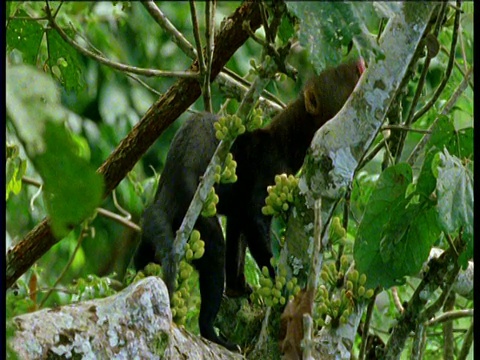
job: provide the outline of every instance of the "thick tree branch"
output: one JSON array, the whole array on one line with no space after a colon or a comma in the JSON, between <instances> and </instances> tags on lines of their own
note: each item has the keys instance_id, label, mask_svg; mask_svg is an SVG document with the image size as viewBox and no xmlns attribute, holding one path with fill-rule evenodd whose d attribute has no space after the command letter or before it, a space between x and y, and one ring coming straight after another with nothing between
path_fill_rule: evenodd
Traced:
<instances>
[{"instance_id":1,"label":"thick tree branch","mask_svg":"<svg viewBox=\"0 0 480 360\"><path fill-rule=\"evenodd\" d=\"M122 141L97 171L104 176L105 184L105 196L109 195L166 128L191 106L201 93L200 86L197 80L189 78L182 78L177 81L159 100L152 105L139 122ZM261 21L258 5L254 2L245 2L233 15L224 21L224 25L215 38L215 50L212 65L212 79L214 79L238 48L248 39L248 35L241 25L245 21L249 21L252 29L259 28ZM53 237L47 217L32 230L17 244L7 252L6 277L6 287L8 288L34 263L54 245L60 240ZM190 71L198 72L198 65L195 61L190 67Z\"/></svg>"}]
</instances>

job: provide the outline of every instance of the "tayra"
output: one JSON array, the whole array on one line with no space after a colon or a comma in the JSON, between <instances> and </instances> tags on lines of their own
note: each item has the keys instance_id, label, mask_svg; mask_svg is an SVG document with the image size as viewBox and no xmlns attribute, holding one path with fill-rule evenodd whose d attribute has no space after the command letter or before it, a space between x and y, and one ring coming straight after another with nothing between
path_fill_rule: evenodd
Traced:
<instances>
[{"instance_id":1,"label":"tayra","mask_svg":"<svg viewBox=\"0 0 480 360\"><path fill-rule=\"evenodd\" d=\"M193 262L199 273L201 300L199 327L202 336L233 350L235 345L218 337L214 329L214 321L220 306L226 277L227 295L237 296L249 291L244 276L245 244L260 267L267 266L273 278L274 270L270 264L271 257L270 230L271 217L263 215L261 211L267 195L267 186L273 184L275 175L281 173L294 174L301 168L308 147L316 131L339 111L352 92L365 68L363 59L326 70L309 80L297 99L291 103L264 128L238 136L231 150L237 163L237 183L217 185L216 190L220 200L217 206L218 213L227 216L227 238L225 243L218 217L205 218L200 216L195 225L205 243L205 252L202 258ZM142 237L134 260L135 268L140 269L150 262L161 263L170 298L174 291L177 264L173 261L172 244L202 176L218 144L213 124L219 117L208 113L193 115L182 125L172 141L153 204L145 210L142 220Z\"/></svg>"}]
</instances>

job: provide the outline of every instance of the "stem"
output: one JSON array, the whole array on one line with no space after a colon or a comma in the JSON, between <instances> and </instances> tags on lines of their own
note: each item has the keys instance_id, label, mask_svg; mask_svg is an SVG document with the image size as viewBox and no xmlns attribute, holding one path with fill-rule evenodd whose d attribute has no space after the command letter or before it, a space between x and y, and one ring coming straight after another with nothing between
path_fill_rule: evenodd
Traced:
<instances>
[{"instance_id":1,"label":"stem","mask_svg":"<svg viewBox=\"0 0 480 360\"><path fill-rule=\"evenodd\" d=\"M212 62L214 50L214 37L215 21L214 23L215 16L216 0L207 1L205 10L206 20L206 66L203 82L203 91L202 91L204 99L205 111L212 112L211 93L210 85L211 69Z\"/></svg>"},{"instance_id":2,"label":"stem","mask_svg":"<svg viewBox=\"0 0 480 360\"><path fill-rule=\"evenodd\" d=\"M432 107L439 97L443 91L450 77L453 68L455 57L455 50L457 42L458 37L458 33L460 21L460 10L456 10L453 30L449 61L447 67L445 75L441 83L438 87L433 96L430 100L423 108L413 115L411 123L415 122L422 116ZM457 0L457 7L460 8L461 4L460 0Z\"/></svg>"},{"instance_id":3,"label":"stem","mask_svg":"<svg viewBox=\"0 0 480 360\"><path fill-rule=\"evenodd\" d=\"M82 244L83 240L87 235L85 234L85 230L83 227L82 229L77 240L77 244L69 260L58 277L53 285L46 294L39 306L39 308L42 308L46 301L52 293L66 273L72 264L77 252Z\"/></svg>"},{"instance_id":4,"label":"stem","mask_svg":"<svg viewBox=\"0 0 480 360\"><path fill-rule=\"evenodd\" d=\"M457 88L454 93L449 100L445 105L440 115L445 115L449 113L455 104L458 99L464 91L468 86L470 77L473 73L473 65L467 72L461 84ZM432 134L426 134L421 140L415 147L406 162L412 166L413 166L421 152L425 147L429 140ZM430 127L432 130L440 118L437 117Z\"/></svg>"},{"instance_id":5,"label":"stem","mask_svg":"<svg viewBox=\"0 0 480 360\"><path fill-rule=\"evenodd\" d=\"M467 357L469 353L473 340L473 320L467 332L464 337L464 341L463 342L462 347L458 356L458 360L465 360Z\"/></svg>"},{"instance_id":6,"label":"stem","mask_svg":"<svg viewBox=\"0 0 480 360\"><path fill-rule=\"evenodd\" d=\"M363 326L362 335L362 340L360 346L360 350L358 360L362 360L365 358L365 354L368 337L369 333L370 325L373 313L373 310L375 305L375 301L376 297L380 291L380 287L377 287L374 294L370 300L367 309L365 321Z\"/></svg>"}]
</instances>

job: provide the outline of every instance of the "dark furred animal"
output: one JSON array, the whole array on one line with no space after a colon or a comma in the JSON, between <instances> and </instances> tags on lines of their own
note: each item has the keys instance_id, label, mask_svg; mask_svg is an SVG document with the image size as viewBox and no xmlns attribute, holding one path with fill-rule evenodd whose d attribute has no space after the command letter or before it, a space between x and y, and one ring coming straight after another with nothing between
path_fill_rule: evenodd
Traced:
<instances>
[{"instance_id":1,"label":"dark furred animal","mask_svg":"<svg viewBox=\"0 0 480 360\"><path fill-rule=\"evenodd\" d=\"M231 296L240 296L249 290L245 282L244 271L245 246L248 246L259 267L267 266L273 278L274 270L270 264L271 257L270 230L271 217L262 214L261 209L264 204L268 186L273 184L275 175L281 173L294 174L301 168L308 147L316 131L339 111L350 95L364 69L363 60L328 69L308 82L297 99L291 103L264 128L238 136L231 150L237 163L237 173L238 179L236 183L218 185L216 190L220 200L217 206L218 213L227 216L227 238L225 243L218 217L205 218L200 216L195 225L205 243L205 254L193 263L199 272L201 299L199 325L202 336L231 349L236 346L219 338L215 332L213 324L219 309L226 276L227 294ZM206 113L193 116L184 123L173 139L159 184L154 203L145 210L142 221L143 232L141 241L135 257L135 268L140 269L150 262L161 264L164 270L165 280L171 297L173 295L177 264L173 264L172 244L200 180L218 144L213 125L219 117Z\"/></svg>"}]
</instances>

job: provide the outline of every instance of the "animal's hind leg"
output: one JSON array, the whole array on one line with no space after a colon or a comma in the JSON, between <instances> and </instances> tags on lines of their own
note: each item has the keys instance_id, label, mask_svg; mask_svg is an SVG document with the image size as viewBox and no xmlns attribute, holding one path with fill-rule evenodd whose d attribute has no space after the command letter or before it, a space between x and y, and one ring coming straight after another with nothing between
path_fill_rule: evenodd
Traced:
<instances>
[{"instance_id":1,"label":"animal's hind leg","mask_svg":"<svg viewBox=\"0 0 480 360\"><path fill-rule=\"evenodd\" d=\"M199 274L201 301L201 305L199 319L199 324L201 335L206 338L230 349L236 349L236 345L226 342L219 338L214 329L214 322L219 310L223 294L225 277L224 273L225 257L225 245L221 227L217 217L206 218L200 217L197 221L195 228L200 231L201 237L205 243L205 252L202 258L194 262Z\"/></svg>"}]
</instances>

